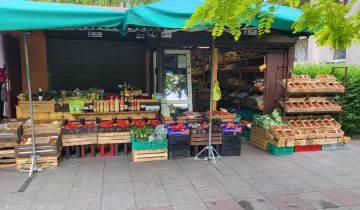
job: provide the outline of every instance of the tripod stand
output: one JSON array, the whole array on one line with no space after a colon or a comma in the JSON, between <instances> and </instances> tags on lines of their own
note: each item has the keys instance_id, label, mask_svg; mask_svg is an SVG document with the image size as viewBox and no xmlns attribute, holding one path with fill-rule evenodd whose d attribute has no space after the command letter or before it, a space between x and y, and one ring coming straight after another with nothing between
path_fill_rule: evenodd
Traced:
<instances>
[{"instance_id":1,"label":"tripod stand","mask_svg":"<svg viewBox=\"0 0 360 210\"><path fill-rule=\"evenodd\" d=\"M215 166L216 166L216 159L221 157L214 147L212 145L212 120L213 100L213 92L212 94L214 82L213 79L214 60L214 56L216 56L214 50L215 44L215 40L213 37L212 41L212 45L211 50L212 48L211 64L210 79L211 77L210 94L210 106L209 125L209 132L208 145L201 150L194 158L195 160L199 160L200 159L199 156L207 151L208 151L208 156L202 159L208 161Z\"/></svg>"}]
</instances>

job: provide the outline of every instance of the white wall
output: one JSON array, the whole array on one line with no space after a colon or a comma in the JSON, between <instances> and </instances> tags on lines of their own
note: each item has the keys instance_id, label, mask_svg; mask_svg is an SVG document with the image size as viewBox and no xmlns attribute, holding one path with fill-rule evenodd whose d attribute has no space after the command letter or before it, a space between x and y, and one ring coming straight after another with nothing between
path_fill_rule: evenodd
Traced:
<instances>
[{"instance_id":1,"label":"white wall","mask_svg":"<svg viewBox=\"0 0 360 210\"><path fill-rule=\"evenodd\" d=\"M318 47L316 44L316 40L312 38L307 39L308 42L306 46L303 44L295 46L297 47L307 47L307 54L306 56L302 55L297 57L301 58L305 57L308 59L304 60L297 60L297 62L304 63L304 62L313 63L328 63L333 61L333 55L334 51L329 47ZM349 64L356 64L360 65L360 44L355 44L346 50L346 57L345 62ZM356 11L360 9L360 0L357 0L354 4L352 9L349 13L349 15L353 15ZM305 50L303 49L302 50L298 50L296 51L301 52Z\"/></svg>"}]
</instances>

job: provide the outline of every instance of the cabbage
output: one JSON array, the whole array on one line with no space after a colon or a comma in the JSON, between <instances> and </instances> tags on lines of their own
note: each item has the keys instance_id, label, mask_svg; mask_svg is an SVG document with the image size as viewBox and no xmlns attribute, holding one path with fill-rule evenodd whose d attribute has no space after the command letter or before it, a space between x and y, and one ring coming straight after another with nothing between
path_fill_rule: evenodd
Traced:
<instances>
[{"instance_id":1,"label":"cabbage","mask_svg":"<svg viewBox=\"0 0 360 210\"><path fill-rule=\"evenodd\" d=\"M270 114L272 115L262 115L264 116L258 115L254 115L252 125L267 129L271 127L273 125L279 125L283 123L282 120L281 111L277 109L276 109Z\"/></svg>"}]
</instances>

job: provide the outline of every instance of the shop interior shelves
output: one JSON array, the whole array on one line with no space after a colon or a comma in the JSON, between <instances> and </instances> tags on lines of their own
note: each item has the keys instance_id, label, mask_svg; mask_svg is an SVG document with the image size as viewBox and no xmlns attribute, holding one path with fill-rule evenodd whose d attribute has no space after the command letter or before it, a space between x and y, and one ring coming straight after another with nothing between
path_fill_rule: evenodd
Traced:
<instances>
[{"instance_id":1,"label":"shop interior shelves","mask_svg":"<svg viewBox=\"0 0 360 210\"><path fill-rule=\"evenodd\" d=\"M326 94L328 95L333 94L343 94L341 93L345 92L340 89L332 89L332 91L325 91L321 89L315 89L312 91L298 91L300 92L289 91L288 89L287 94L290 95L303 95L310 94L308 95L315 94L319 95ZM280 85L282 88L286 88L286 84L283 84L285 83L281 81L277 81Z\"/></svg>"},{"instance_id":2,"label":"shop interior shelves","mask_svg":"<svg viewBox=\"0 0 360 210\"><path fill-rule=\"evenodd\" d=\"M303 111L288 111L286 108L285 111L288 114L327 114L325 113L332 114L337 114L342 112L342 110L335 111L319 110L320 111L308 110L304 109ZM278 101L282 108L284 109L284 105L283 101Z\"/></svg>"},{"instance_id":3,"label":"shop interior shelves","mask_svg":"<svg viewBox=\"0 0 360 210\"><path fill-rule=\"evenodd\" d=\"M244 73L259 73L261 72L259 67L257 66L250 66L248 67L244 67L228 70L222 69L218 72L227 73L235 73L239 72Z\"/></svg>"}]
</instances>

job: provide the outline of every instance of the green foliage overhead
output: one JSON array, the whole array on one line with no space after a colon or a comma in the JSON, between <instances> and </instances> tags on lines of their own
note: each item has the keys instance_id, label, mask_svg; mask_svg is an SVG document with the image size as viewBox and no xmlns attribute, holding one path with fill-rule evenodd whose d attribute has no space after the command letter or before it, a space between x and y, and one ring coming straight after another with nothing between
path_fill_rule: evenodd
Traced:
<instances>
[{"instance_id":1,"label":"green foliage overhead","mask_svg":"<svg viewBox=\"0 0 360 210\"><path fill-rule=\"evenodd\" d=\"M118 7L122 5L125 6L134 6L148 4L158 1L159 0L33 0L31 1L49 2L64 3L79 4L88 5L105 6L109 6Z\"/></svg>"},{"instance_id":2,"label":"green foliage overhead","mask_svg":"<svg viewBox=\"0 0 360 210\"><path fill-rule=\"evenodd\" d=\"M225 29L228 29L237 41L241 35L243 29L249 27L251 22L256 18L259 18L258 32L260 36L270 32L271 25L274 21L274 17L273 12L277 9L277 5L288 5L294 8L302 8L303 13L297 21L293 24L293 32L295 33L307 30L314 32L313 37L315 37L319 46L330 46L334 49L346 49L352 44L360 41L360 9L353 16L347 16L353 4L344 5L335 0L318 0L304 3L299 0L205 0L205 4L199 6L189 21L187 21L185 28L190 28L198 25L213 24L213 37L221 36ZM267 10L260 12L261 5L265 3L270 3L271 5Z\"/></svg>"},{"instance_id":3,"label":"green foliage overhead","mask_svg":"<svg viewBox=\"0 0 360 210\"><path fill-rule=\"evenodd\" d=\"M343 109L343 118L341 123L343 130L350 134L360 134L360 66L353 65L335 64L323 64L319 65L315 64L298 64L294 66L293 74L308 74L313 78L319 74L331 74L331 70L333 66L348 66L348 80L345 84L345 95ZM339 81L342 81L344 74L344 69L335 69L335 75Z\"/></svg>"}]
</instances>

